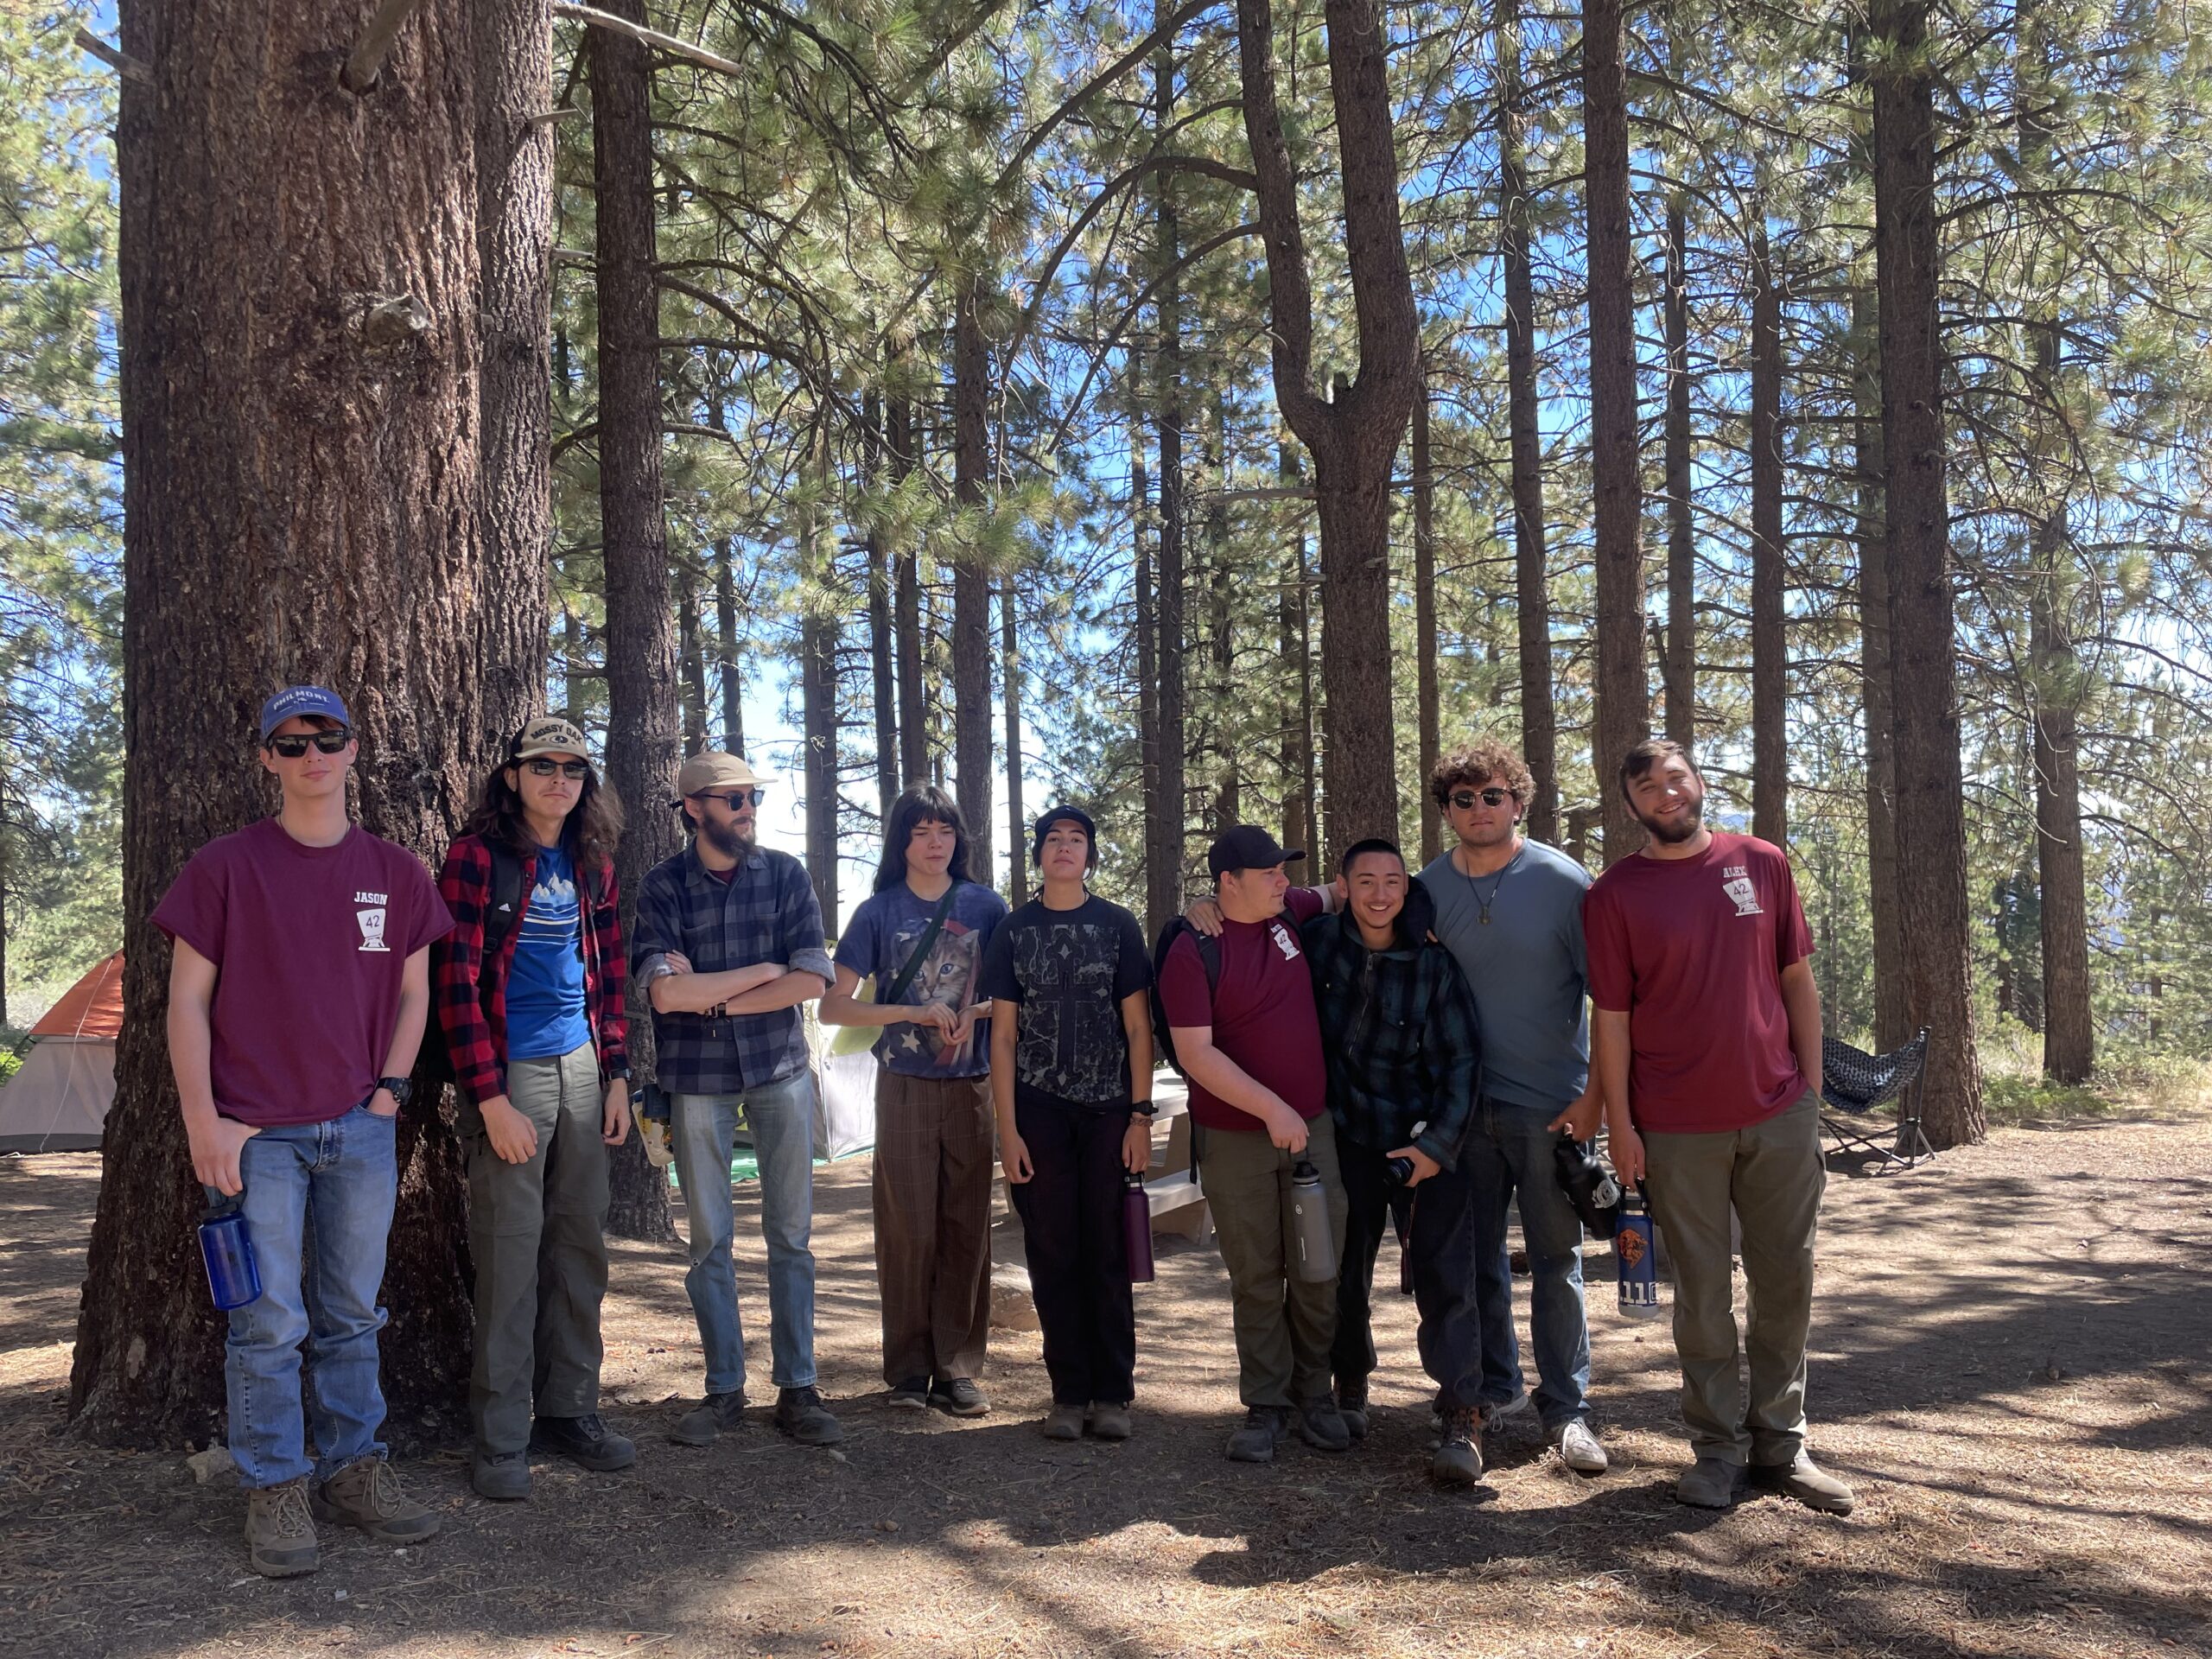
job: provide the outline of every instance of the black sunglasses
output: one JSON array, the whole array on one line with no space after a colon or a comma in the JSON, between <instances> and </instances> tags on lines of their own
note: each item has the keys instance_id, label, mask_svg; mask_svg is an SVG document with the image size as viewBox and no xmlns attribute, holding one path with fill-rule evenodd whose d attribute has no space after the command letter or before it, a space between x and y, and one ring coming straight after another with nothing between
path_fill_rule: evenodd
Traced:
<instances>
[{"instance_id":1,"label":"black sunglasses","mask_svg":"<svg viewBox=\"0 0 2212 1659\"><path fill-rule=\"evenodd\" d=\"M696 793L691 798L704 801L721 800L733 813L749 804L757 808L764 801L766 791L763 787L754 786L748 790L742 789L726 791L705 791Z\"/></svg>"},{"instance_id":2,"label":"black sunglasses","mask_svg":"<svg viewBox=\"0 0 2212 1659\"><path fill-rule=\"evenodd\" d=\"M1449 797L1452 805L1461 810L1471 810L1478 802L1486 807L1496 808L1512 798L1510 791L1497 787L1488 787L1478 791L1455 791Z\"/></svg>"},{"instance_id":3,"label":"black sunglasses","mask_svg":"<svg viewBox=\"0 0 2212 1659\"><path fill-rule=\"evenodd\" d=\"M521 764L534 775L548 779L557 773L570 780L582 781L590 775L590 763L582 760L558 762L546 757L537 757Z\"/></svg>"},{"instance_id":4,"label":"black sunglasses","mask_svg":"<svg viewBox=\"0 0 2212 1659\"><path fill-rule=\"evenodd\" d=\"M282 758L296 759L304 755L311 744L321 754L334 755L342 753L353 738L349 728L342 727L308 734L292 734L273 736L266 740L266 747Z\"/></svg>"}]
</instances>

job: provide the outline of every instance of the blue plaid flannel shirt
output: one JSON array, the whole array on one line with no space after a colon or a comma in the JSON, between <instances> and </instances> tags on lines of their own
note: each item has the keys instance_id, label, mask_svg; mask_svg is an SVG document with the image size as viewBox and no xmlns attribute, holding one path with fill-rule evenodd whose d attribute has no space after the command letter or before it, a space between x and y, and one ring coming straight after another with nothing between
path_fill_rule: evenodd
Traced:
<instances>
[{"instance_id":1,"label":"blue plaid flannel shirt","mask_svg":"<svg viewBox=\"0 0 2212 1659\"><path fill-rule=\"evenodd\" d=\"M641 882L632 941L632 971L643 988L671 970L664 959L668 951L682 952L696 973L721 972L770 961L834 982L818 900L804 867L787 853L756 849L727 886L705 870L691 845L651 869ZM734 1016L655 1011L656 1080L669 1093L736 1096L794 1076L810 1065L800 1010L797 1006L765 1014Z\"/></svg>"}]
</instances>

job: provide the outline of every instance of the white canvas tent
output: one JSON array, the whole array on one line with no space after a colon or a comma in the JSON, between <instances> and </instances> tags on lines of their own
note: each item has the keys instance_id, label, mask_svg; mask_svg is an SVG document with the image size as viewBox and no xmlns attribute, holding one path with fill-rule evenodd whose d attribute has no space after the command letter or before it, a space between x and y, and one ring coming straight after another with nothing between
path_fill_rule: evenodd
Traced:
<instances>
[{"instance_id":1,"label":"white canvas tent","mask_svg":"<svg viewBox=\"0 0 2212 1659\"><path fill-rule=\"evenodd\" d=\"M91 969L32 1028L33 1042L18 1071L0 1092L0 1153L92 1149L100 1146L103 1122L115 1094L114 1059L122 1017L123 958L119 951Z\"/></svg>"}]
</instances>

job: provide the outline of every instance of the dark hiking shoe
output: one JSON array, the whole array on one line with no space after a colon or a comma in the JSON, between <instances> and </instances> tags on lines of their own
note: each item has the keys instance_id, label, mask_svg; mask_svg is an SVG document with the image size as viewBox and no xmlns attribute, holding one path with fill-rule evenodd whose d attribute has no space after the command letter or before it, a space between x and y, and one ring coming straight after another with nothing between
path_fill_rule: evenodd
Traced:
<instances>
[{"instance_id":1,"label":"dark hiking shoe","mask_svg":"<svg viewBox=\"0 0 2212 1659\"><path fill-rule=\"evenodd\" d=\"M439 1517L407 1496L386 1459L373 1456L359 1459L338 1471L309 1495L315 1519L356 1526L372 1537L391 1543L412 1543L433 1535L441 1529Z\"/></svg>"},{"instance_id":2,"label":"dark hiking shoe","mask_svg":"<svg viewBox=\"0 0 2212 1659\"><path fill-rule=\"evenodd\" d=\"M803 1388L781 1389L774 1414L775 1427L803 1446L833 1446L843 1440L844 1433L836 1417L827 1409L817 1388L810 1385Z\"/></svg>"},{"instance_id":3,"label":"dark hiking shoe","mask_svg":"<svg viewBox=\"0 0 2212 1659\"><path fill-rule=\"evenodd\" d=\"M1351 1446L1352 1436L1332 1398L1325 1395L1305 1402L1298 1412L1295 1427L1299 1437L1314 1448L1332 1452L1345 1451Z\"/></svg>"},{"instance_id":4,"label":"dark hiking shoe","mask_svg":"<svg viewBox=\"0 0 2212 1659\"><path fill-rule=\"evenodd\" d=\"M690 1446L709 1446L720 1433L740 1427L747 1402L742 1389L734 1391L708 1394L701 1405L686 1413L670 1432L671 1440Z\"/></svg>"},{"instance_id":5,"label":"dark hiking shoe","mask_svg":"<svg viewBox=\"0 0 2212 1659\"><path fill-rule=\"evenodd\" d=\"M1048 1440L1066 1442L1077 1441L1082 1438L1085 1425L1084 1408L1066 1404L1056 1403L1040 1424L1040 1433Z\"/></svg>"},{"instance_id":6,"label":"dark hiking shoe","mask_svg":"<svg viewBox=\"0 0 2212 1659\"><path fill-rule=\"evenodd\" d=\"M1808 1454L1801 1451L1789 1465L1754 1465L1749 1475L1751 1484L1791 1497L1814 1510L1841 1516L1851 1514L1855 1503L1855 1497L1848 1484L1818 1468Z\"/></svg>"},{"instance_id":7,"label":"dark hiking shoe","mask_svg":"<svg viewBox=\"0 0 2212 1659\"><path fill-rule=\"evenodd\" d=\"M1130 1438L1132 1428L1130 1409L1128 1404L1100 1401L1090 1405L1088 1421L1089 1430L1096 1439L1105 1441L1124 1441Z\"/></svg>"},{"instance_id":8,"label":"dark hiking shoe","mask_svg":"<svg viewBox=\"0 0 2212 1659\"><path fill-rule=\"evenodd\" d=\"M1431 1477L1443 1484L1465 1487L1479 1484L1484 1467L1479 1444L1482 1422L1478 1412L1473 1408L1448 1408L1443 1414L1440 1440L1431 1458Z\"/></svg>"},{"instance_id":9,"label":"dark hiking shoe","mask_svg":"<svg viewBox=\"0 0 2212 1659\"><path fill-rule=\"evenodd\" d=\"M479 1450L472 1459L471 1484L479 1495L487 1499L503 1502L518 1502L529 1498L531 1490L531 1476L525 1452L518 1452L488 1453Z\"/></svg>"},{"instance_id":10,"label":"dark hiking shoe","mask_svg":"<svg viewBox=\"0 0 2212 1659\"><path fill-rule=\"evenodd\" d=\"M1363 1379L1357 1382L1340 1381L1336 1384L1334 1396L1337 1410L1351 1438L1356 1440L1364 1440L1370 1427L1368 1385Z\"/></svg>"},{"instance_id":11,"label":"dark hiking shoe","mask_svg":"<svg viewBox=\"0 0 2212 1659\"><path fill-rule=\"evenodd\" d=\"M530 1446L533 1451L565 1456L588 1470L602 1473L630 1467L636 1460L636 1447L630 1439L608 1430L597 1413L574 1418L538 1417L534 1423Z\"/></svg>"},{"instance_id":12,"label":"dark hiking shoe","mask_svg":"<svg viewBox=\"0 0 2212 1659\"><path fill-rule=\"evenodd\" d=\"M288 1578L314 1572L319 1565L318 1539L308 1498L307 1481L304 1477L278 1485L250 1490L245 1532L252 1570L267 1578Z\"/></svg>"},{"instance_id":13,"label":"dark hiking shoe","mask_svg":"<svg viewBox=\"0 0 2212 1659\"><path fill-rule=\"evenodd\" d=\"M912 1377L904 1380L890 1389L887 1395L887 1403L893 1407L912 1409L925 1409L929 1403L930 1384L926 1377Z\"/></svg>"},{"instance_id":14,"label":"dark hiking shoe","mask_svg":"<svg viewBox=\"0 0 2212 1659\"><path fill-rule=\"evenodd\" d=\"M1675 1491L1676 1499L1686 1505L1713 1510L1728 1510L1740 1498L1746 1484L1746 1472L1742 1465L1732 1464L1716 1457L1701 1456L1679 1478Z\"/></svg>"},{"instance_id":15,"label":"dark hiking shoe","mask_svg":"<svg viewBox=\"0 0 2212 1659\"><path fill-rule=\"evenodd\" d=\"M990 1409L988 1400L976 1383L969 1378L938 1379L930 1388L928 1400L929 1406L957 1417L970 1418L988 1414Z\"/></svg>"},{"instance_id":16,"label":"dark hiking shoe","mask_svg":"<svg viewBox=\"0 0 2212 1659\"><path fill-rule=\"evenodd\" d=\"M1278 1408L1255 1407L1249 1408L1244 1425L1231 1435L1224 1452L1229 1460L1258 1464L1272 1463L1276 1449L1286 1431L1286 1413Z\"/></svg>"}]
</instances>

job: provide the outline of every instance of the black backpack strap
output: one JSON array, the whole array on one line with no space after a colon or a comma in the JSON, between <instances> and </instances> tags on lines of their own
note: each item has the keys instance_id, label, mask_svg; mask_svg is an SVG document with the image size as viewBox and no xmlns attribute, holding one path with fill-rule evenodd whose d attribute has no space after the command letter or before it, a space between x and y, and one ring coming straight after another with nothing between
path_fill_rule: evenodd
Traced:
<instances>
[{"instance_id":1,"label":"black backpack strap","mask_svg":"<svg viewBox=\"0 0 2212 1659\"><path fill-rule=\"evenodd\" d=\"M884 1005L895 1004L902 1000L940 933L954 901L959 884L957 880L948 888L938 902L925 929L899 972L878 999Z\"/></svg>"}]
</instances>

